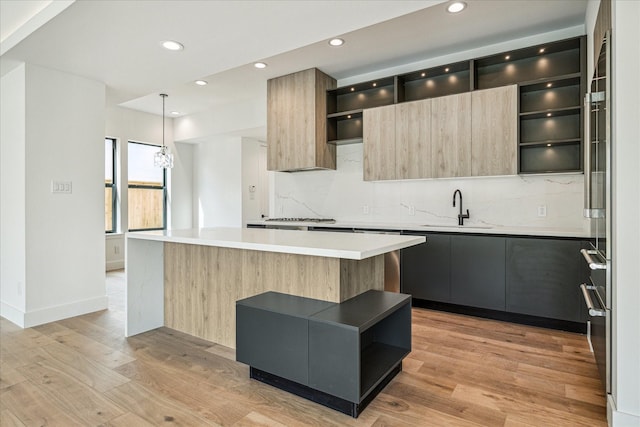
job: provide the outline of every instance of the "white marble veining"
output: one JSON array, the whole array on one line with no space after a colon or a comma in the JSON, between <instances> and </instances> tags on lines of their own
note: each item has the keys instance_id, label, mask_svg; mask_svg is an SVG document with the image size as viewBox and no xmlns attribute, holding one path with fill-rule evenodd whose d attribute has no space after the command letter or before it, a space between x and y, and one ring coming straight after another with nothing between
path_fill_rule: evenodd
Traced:
<instances>
[{"instance_id":1,"label":"white marble veining","mask_svg":"<svg viewBox=\"0 0 640 427\"><path fill-rule=\"evenodd\" d=\"M452 207L453 192L457 189L462 190L464 210L469 209L471 217L464 222L467 227L518 228L549 230L583 230L588 236L589 224L582 216L583 192L583 174L534 175L365 182L362 177L362 144L338 146L337 171L314 171L291 173L274 173L274 195L271 217L330 217L342 222L356 222L398 224L427 224L439 226L457 226L458 207ZM538 216L538 206L546 206L546 217Z\"/></svg>"},{"instance_id":2,"label":"white marble veining","mask_svg":"<svg viewBox=\"0 0 640 427\"><path fill-rule=\"evenodd\" d=\"M220 228L146 231L127 233L128 239L137 239L221 247L307 255L360 260L425 242L425 238L421 236L410 236L370 234L355 234L267 229L227 228Z\"/></svg>"}]
</instances>

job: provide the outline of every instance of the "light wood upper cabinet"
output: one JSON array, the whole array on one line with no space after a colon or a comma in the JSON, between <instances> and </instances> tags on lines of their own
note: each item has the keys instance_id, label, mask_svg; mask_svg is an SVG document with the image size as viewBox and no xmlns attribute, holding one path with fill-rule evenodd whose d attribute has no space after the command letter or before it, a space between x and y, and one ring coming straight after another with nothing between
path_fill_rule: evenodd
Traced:
<instances>
[{"instance_id":1,"label":"light wood upper cabinet","mask_svg":"<svg viewBox=\"0 0 640 427\"><path fill-rule=\"evenodd\" d=\"M491 89L475 91L471 93L472 115L471 121L472 125L471 146L472 155L471 166L471 175L476 176L515 175L517 171L517 85L513 85Z\"/></svg>"},{"instance_id":2,"label":"light wood upper cabinet","mask_svg":"<svg viewBox=\"0 0 640 427\"><path fill-rule=\"evenodd\" d=\"M431 130L431 137L432 177L466 177L471 176L471 93L456 94L432 99Z\"/></svg>"},{"instance_id":3,"label":"light wood upper cabinet","mask_svg":"<svg viewBox=\"0 0 640 427\"><path fill-rule=\"evenodd\" d=\"M363 176L365 181L396 179L396 151L395 147L396 143L396 104L363 110Z\"/></svg>"},{"instance_id":4,"label":"light wood upper cabinet","mask_svg":"<svg viewBox=\"0 0 640 427\"><path fill-rule=\"evenodd\" d=\"M428 178L432 176L431 146L431 99L425 100L396 104L396 122L395 126L396 134L395 140L396 144L396 179L413 179Z\"/></svg>"},{"instance_id":5,"label":"light wood upper cabinet","mask_svg":"<svg viewBox=\"0 0 640 427\"><path fill-rule=\"evenodd\" d=\"M336 80L314 68L268 80L267 88L267 170L286 171L317 168L336 169L336 153L335 146L326 143L326 90L336 88Z\"/></svg>"}]
</instances>

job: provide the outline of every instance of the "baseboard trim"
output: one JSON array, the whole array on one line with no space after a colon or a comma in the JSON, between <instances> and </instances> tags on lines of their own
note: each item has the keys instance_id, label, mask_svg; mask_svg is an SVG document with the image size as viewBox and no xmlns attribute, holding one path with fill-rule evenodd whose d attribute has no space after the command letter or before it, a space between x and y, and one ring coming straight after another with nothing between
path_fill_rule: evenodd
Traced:
<instances>
[{"instance_id":1,"label":"baseboard trim","mask_svg":"<svg viewBox=\"0 0 640 427\"><path fill-rule=\"evenodd\" d=\"M615 403L610 393L607 397L607 419L609 427L635 427L640 426L640 416L632 414L621 412L617 410Z\"/></svg>"},{"instance_id":2,"label":"baseboard trim","mask_svg":"<svg viewBox=\"0 0 640 427\"><path fill-rule=\"evenodd\" d=\"M108 308L108 298L106 295L99 297L41 309L37 310L29 311L24 314L24 328L31 327L93 312L103 310Z\"/></svg>"},{"instance_id":3,"label":"baseboard trim","mask_svg":"<svg viewBox=\"0 0 640 427\"><path fill-rule=\"evenodd\" d=\"M23 328L25 327L24 324L25 313L21 310L14 307L4 302L0 302L0 316L20 327Z\"/></svg>"},{"instance_id":4,"label":"baseboard trim","mask_svg":"<svg viewBox=\"0 0 640 427\"><path fill-rule=\"evenodd\" d=\"M106 271L109 271L123 269L125 268L125 263L124 259L120 259L122 260L107 261L106 264Z\"/></svg>"}]
</instances>

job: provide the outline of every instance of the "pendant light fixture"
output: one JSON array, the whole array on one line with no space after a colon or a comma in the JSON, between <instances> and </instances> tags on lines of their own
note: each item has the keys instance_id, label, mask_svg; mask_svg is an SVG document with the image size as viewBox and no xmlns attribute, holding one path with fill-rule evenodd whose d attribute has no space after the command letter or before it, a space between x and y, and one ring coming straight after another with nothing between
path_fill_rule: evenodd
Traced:
<instances>
[{"instance_id":1,"label":"pendant light fixture","mask_svg":"<svg viewBox=\"0 0 640 427\"><path fill-rule=\"evenodd\" d=\"M173 155L169 152L169 148L165 144L165 100L168 95L166 94L159 94L162 98L162 146L159 152L154 155L154 164L156 167L167 168L173 168Z\"/></svg>"}]
</instances>

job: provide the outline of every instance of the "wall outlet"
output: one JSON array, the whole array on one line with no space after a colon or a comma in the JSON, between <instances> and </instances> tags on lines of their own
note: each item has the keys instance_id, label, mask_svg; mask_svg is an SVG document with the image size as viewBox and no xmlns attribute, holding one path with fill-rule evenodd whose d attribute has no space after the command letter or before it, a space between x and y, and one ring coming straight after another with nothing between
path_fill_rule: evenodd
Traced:
<instances>
[{"instance_id":1,"label":"wall outlet","mask_svg":"<svg viewBox=\"0 0 640 427\"><path fill-rule=\"evenodd\" d=\"M547 206L545 205L539 205L537 208L537 213L538 217L546 217L547 215Z\"/></svg>"},{"instance_id":2,"label":"wall outlet","mask_svg":"<svg viewBox=\"0 0 640 427\"><path fill-rule=\"evenodd\" d=\"M362 209L362 213L365 215L368 215L370 212L369 206L367 205L363 205Z\"/></svg>"},{"instance_id":3,"label":"wall outlet","mask_svg":"<svg viewBox=\"0 0 640 427\"><path fill-rule=\"evenodd\" d=\"M415 214L415 209L414 205L409 205L409 214L410 216L414 216Z\"/></svg>"}]
</instances>

